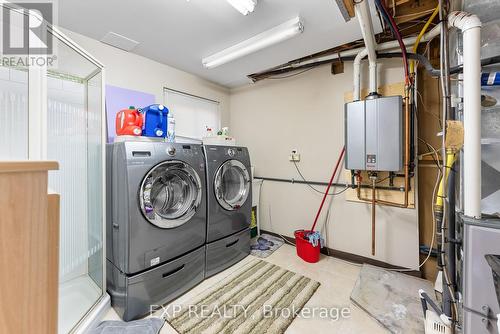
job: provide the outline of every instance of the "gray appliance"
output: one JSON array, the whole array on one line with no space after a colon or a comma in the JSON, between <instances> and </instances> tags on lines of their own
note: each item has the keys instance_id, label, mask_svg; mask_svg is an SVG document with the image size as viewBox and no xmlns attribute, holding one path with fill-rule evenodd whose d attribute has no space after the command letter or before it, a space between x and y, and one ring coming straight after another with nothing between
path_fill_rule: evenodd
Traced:
<instances>
[{"instance_id":1,"label":"gray appliance","mask_svg":"<svg viewBox=\"0 0 500 334\"><path fill-rule=\"evenodd\" d=\"M402 96L389 96L368 99L361 101L356 101L345 104L345 134L346 152L345 163L346 169L355 170L382 171L400 171L403 166L403 125Z\"/></svg>"},{"instance_id":2,"label":"gray appliance","mask_svg":"<svg viewBox=\"0 0 500 334\"><path fill-rule=\"evenodd\" d=\"M459 214L459 221L462 225L464 242L462 251L463 257L462 268L463 266L462 288L464 317L463 321L464 333L483 333L485 334L498 333L497 322L497 316L500 312L500 308L497 291L498 285L492 274L491 260L488 262L488 257L500 255L500 219L495 218L487 219L473 219Z\"/></svg>"},{"instance_id":3,"label":"gray appliance","mask_svg":"<svg viewBox=\"0 0 500 334\"><path fill-rule=\"evenodd\" d=\"M206 215L206 197L205 164L202 146L198 144L183 144L159 142L146 142L131 141L111 144L107 145L107 216L107 272L108 290L111 294L113 306L121 317L127 321L138 318L149 312L152 305L161 305L177 297L203 280L205 267Z\"/></svg>"},{"instance_id":4,"label":"gray appliance","mask_svg":"<svg viewBox=\"0 0 500 334\"><path fill-rule=\"evenodd\" d=\"M211 276L231 266L250 254L250 228L252 203L251 192L251 175L250 160L248 149L244 147L212 146L204 145L207 169L207 200L208 206L207 229L206 262L206 277Z\"/></svg>"}]
</instances>

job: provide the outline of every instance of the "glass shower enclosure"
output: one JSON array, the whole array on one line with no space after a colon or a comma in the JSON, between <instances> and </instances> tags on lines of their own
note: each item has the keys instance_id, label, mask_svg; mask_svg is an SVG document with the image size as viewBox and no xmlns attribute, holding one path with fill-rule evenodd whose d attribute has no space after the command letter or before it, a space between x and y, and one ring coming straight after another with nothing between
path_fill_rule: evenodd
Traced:
<instances>
[{"instance_id":1,"label":"glass shower enclosure","mask_svg":"<svg viewBox=\"0 0 500 334\"><path fill-rule=\"evenodd\" d=\"M105 150L104 75L103 65L55 28L45 22L43 26L53 46L52 54L38 55L18 55L14 57L35 57L35 62L30 61L24 66L18 63L14 66L2 61L0 68L0 160L54 160L59 162L59 170L49 173L49 192L60 194L59 293L59 333L80 332L98 318L100 312L105 312L109 307L109 297L106 292L104 241L105 211L104 154ZM0 4L3 11L10 11L10 24L17 22L21 25L28 12L8 4Z\"/></svg>"}]
</instances>

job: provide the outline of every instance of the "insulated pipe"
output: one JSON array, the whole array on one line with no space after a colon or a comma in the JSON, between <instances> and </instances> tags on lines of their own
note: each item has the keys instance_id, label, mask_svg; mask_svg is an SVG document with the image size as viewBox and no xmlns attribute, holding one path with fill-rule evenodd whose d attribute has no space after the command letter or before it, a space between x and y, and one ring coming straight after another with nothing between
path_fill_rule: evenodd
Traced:
<instances>
[{"instance_id":1,"label":"insulated pipe","mask_svg":"<svg viewBox=\"0 0 500 334\"><path fill-rule=\"evenodd\" d=\"M375 35L369 7L368 0L363 0L360 2L355 4L355 15L358 19L365 45L365 49L361 51L364 55L358 54L356 58L360 57L358 61L358 72L354 79L354 87L353 98L357 96L357 99L353 99L356 101L359 100L360 81L359 70L359 65L361 60L364 56L368 55L370 73L369 80L369 93L372 94L377 92L377 66L376 62L377 58L376 54L377 44L375 40Z\"/></svg>"},{"instance_id":2,"label":"insulated pipe","mask_svg":"<svg viewBox=\"0 0 500 334\"><path fill-rule=\"evenodd\" d=\"M464 104L463 108L464 118L464 181L464 214L469 217L481 218L481 83L480 40L481 26L481 22L477 16L463 12L451 12L448 17L449 26L457 28L461 30L463 35L463 72Z\"/></svg>"}]
</instances>

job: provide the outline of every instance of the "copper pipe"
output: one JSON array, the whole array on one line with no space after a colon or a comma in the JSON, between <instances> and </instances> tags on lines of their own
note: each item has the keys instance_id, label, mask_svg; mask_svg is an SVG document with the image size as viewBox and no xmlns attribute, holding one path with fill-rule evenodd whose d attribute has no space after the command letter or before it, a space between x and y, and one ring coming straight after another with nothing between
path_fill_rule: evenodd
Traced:
<instances>
[{"instance_id":1,"label":"copper pipe","mask_svg":"<svg viewBox=\"0 0 500 334\"><path fill-rule=\"evenodd\" d=\"M410 159L410 121L409 92L409 88L407 85L405 88L405 98L404 96L405 104L405 122L404 126L405 138L405 149L404 172L404 199L403 203L399 203L377 199L375 201L377 204L395 207L406 208L409 206L409 191L410 177L409 173ZM372 199L366 198L361 197L361 182L358 176L357 187L357 196L359 200L367 202L372 202Z\"/></svg>"},{"instance_id":2,"label":"copper pipe","mask_svg":"<svg viewBox=\"0 0 500 334\"><path fill-rule=\"evenodd\" d=\"M375 249L376 229L376 181L376 177L372 177L372 208L371 212L372 218L372 256L375 256Z\"/></svg>"}]
</instances>

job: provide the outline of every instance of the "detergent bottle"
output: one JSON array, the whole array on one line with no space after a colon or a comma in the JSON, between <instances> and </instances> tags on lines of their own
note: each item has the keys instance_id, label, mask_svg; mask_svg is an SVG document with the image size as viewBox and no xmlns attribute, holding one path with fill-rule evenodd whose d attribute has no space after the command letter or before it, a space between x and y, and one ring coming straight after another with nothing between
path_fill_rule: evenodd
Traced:
<instances>
[{"instance_id":1,"label":"detergent bottle","mask_svg":"<svg viewBox=\"0 0 500 334\"><path fill-rule=\"evenodd\" d=\"M130 106L129 109L120 110L116 115L115 123L116 133L119 136L123 135L140 136L142 133L143 120L143 116L140 109L136 109L134 106Z\"/></svg>"},{"instance_id":2,"label":"detergent bottle","mask_svg":"<svg viewBox=\"0 0 500 334\"><path fill-rule=\"evenodd\" d=\"M144 117L144 120L142 130L142 135L149 137L158 137L165 138L167 134L168 110L166 107L160 104L153 104L142 109Z\"/></svg>"},{"instance_id":3,"label":"detergent bottle","mask_svg":"<svg viewBox=\"0 0 500 334\"><path fill-rule=\"evenodd\" d=\"M175 124L175 119L172 112L169 112L168 115L167 134L167 138L169 142L175 142L175 128L176 122Z\"/></svg>"}]
</instances>

